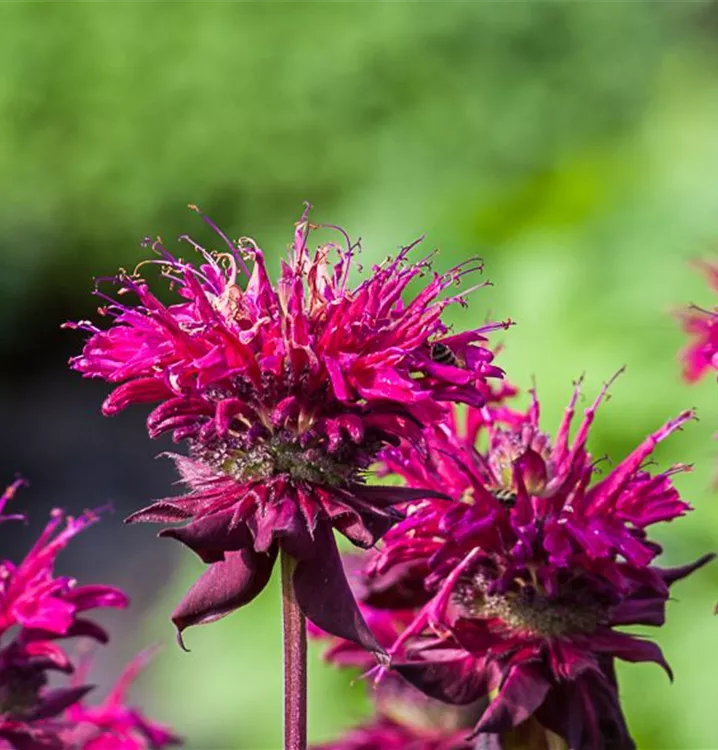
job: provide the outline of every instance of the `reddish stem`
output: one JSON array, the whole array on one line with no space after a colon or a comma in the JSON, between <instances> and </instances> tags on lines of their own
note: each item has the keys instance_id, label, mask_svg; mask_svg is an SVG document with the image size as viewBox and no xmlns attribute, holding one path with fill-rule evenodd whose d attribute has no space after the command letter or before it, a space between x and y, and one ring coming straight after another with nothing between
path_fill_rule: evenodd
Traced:
<instances>
[{"instance_id":1,"label":"reddish stem","mask_svg":"<svg viewBox=\"0 0 718 750\"><path fill-rule=\"evenodd\" d=\"M280 552L281 565L284 641L284 750L306 750L307 746L307 646L305 618L299 607L294 593L293 576L297 561L283 550Z\"/></svg>"}]
</instances>

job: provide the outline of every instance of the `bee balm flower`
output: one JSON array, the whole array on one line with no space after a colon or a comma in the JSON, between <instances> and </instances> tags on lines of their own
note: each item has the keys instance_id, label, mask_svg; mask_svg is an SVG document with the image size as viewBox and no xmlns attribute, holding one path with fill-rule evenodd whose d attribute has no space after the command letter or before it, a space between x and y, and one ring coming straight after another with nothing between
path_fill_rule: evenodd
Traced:
<instances>
[{"instance_id":1,"label":"bee balm flower","mask_svg":"<svg viewBox=\"0 0 718 750\"><path fill-rule=\"evenodd\" d=\"M263 254L253 241L227 242L229 253L209 253L185 237L202 259L198 268L172 256L159 241L153 244L162 273L176 290L176 303L165 306L136 274L118 277L119 293L134 294L134 306L114 300L102 311L113 320L107 331L81 323L91 334L82 354L71 365L86 377L99 377L118 385L103 404L107 416L135 403L159 402L147 420L151 437L170 431L175 441L188 441L190 458L175 458L189 494L156 502L127 520L188 524L160 532L191 547L209 566L173 614L178 630L222 617L254 598L265 586L280 548L297 560L292 579L298 603L308 618L328 632L377 648L357 609L341 567L332 532L333 527L361 548L371 547L399 517L393 506L427 495L423 490L366 486L366 472L383 446L421 438L421 429L443 417L448 401L482 405L488 393L487 378L501 376L483 342L492 325L452 336L441 319L444 308L452 302L463 303L467 291L447 297L442 294L481 267L472 260L443 274L431 273L429 260L409 263L410 245L353 288L348 280L358 246L321 245L312 256L307 246L311 227L306 211L296 229L293 246L276 286L270 282ZM425 285L413 298L402 299L408 285L424 277Z\"/></svg>"},{"instance_id":2,"label":"bee balm flower","mask_svg":"<svg viewBox=\"0 0 718 750\"><path fill-rule=\"evenodd\" d=\"M181 739L165 726L151 721L138 708L128 705L128 693L134 682L150 660L154 649L148 649L134 658L125 669L105 699L98 705L86 705L83 701L79 701L68 708L64 716L67 725L60 735L66 747L81 750L144 750L149 747L155 750L181 744Z\"/></svg>"},{"instance_id":3,"label":"bee balm flower","mask_svg":"<svg viewBox=\"0 0 718 750\"><path fill-rule=\"evenodd\" d=\"M85 670L76 670L71 657L59 642L68 639L89 638L101 643L108 642L108 633L86 614L91 610L110 607L123 608L129 603L126 595L118 589L102 585L78 585L75 579L54 574L56 558L73 538L98 520L97 514L87 512L74 519L58 510L54 510L44 531L21 562L0 561L0 635L3 645L0 651L0 750L20 749L27 750L132 750L159 749L179 742L179 738L161 726L150 722L137 710L124 705L126 690L144 658L130 665L116 687L101 707L89 708L81 702L94 686L85 684ZM6 516L2 511L21 483L17 481L0 498L0 521L25 518L20 515ZM49 686L60 675L72 675L70 684Z\"/></svg>"},{"instance_id":4,"label":"bee balm flower","mask_svg":"<svg viewBox=\"0 0 718 750\"><path fill-rule=\"evenodd\" d=\"M682 354L684 376L687 381L694 382L700 379L710 370L718 370L718 308L706 310L693 306L682 311L679 316L684 330L691 338L691 342L685 349ZM714 263L702 262L696 264L705 273L713 290L718 292L718 265Z\"/></svg>"},{"instance_id":5,"label":"bee balm flower","mask_svg":"<svg viewBox=\"0 0 718 750\"><path fill-rule=\"evenodd\" d=\"M490 697L489 705L476 724L475 734L503 736L532 721L563 738L571 750L602 750L634 747L620 708L614 665L616 659L632 662L654 661L671 674L659 647L651 641L617 630L620 625L663 625L670 585L712 559L710 555L682 568L667 570L652 564L662 548L647 535L650 525L673 520L691 510L672 484L672 476L685 465L651 475L644 466L658 443L694 416L687 411L652 434L625 459L595 482L596 465L585 447L589 430L608 385L587 410L572 442L569 435L579 392L577 385L555 440L539 431L539 405L536 397L524 420L512 424L488 423L488 447L483 453L448 428L433 435L429 460L395 462L411 485L418 475L423 486L432 475L442 486L455 488L456 500L421 500L385 537L382 550L369 561L367 578L378 580L383 603L390 601L392 592L417 591L416 572L421 571L425 602L414 620L390 649L396 670L428 695L462 705Z\"/></svg>"}]
</instances>

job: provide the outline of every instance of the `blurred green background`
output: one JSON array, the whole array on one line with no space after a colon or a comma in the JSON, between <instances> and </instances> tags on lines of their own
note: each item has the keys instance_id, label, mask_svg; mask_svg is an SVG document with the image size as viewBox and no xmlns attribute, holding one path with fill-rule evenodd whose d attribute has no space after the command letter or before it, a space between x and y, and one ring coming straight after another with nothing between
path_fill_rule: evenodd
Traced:
<instances>
[{"instance_id":1,"label":"blurred green background","mask_svg":"<svg viewBox=\"0 0 718 750\"><path fill-rule=\"evenodd\" d=\"M171 491L172 469L152 458L162 447L143 438L141 412L103 421L97 414L105 388L67 373L64 360L81 346L77 335L57 330L60 322L92 315L91 277L133 265L143 256L137 241L147 234L171 238L185 232L212 241L186 203L197 203L231 235L253 235L277 265L305 199L314 203L314 219L338 224L364 240L365 260L378 260L425 232L444 268L478 251L495 286L475 293L470 310L453 312L458 325L509 315L519 324L503 335L502 363L517 385L538 381L547 429L554 429L576 376L586 370L589 397L621 364L629 365L593 429L592 452L622 458L650 431L687 406L698 406L701 419L658 449L659 462L693 461L696 471L677 480L697 512L662 531L666 564L681 563L718 547L718 512L712 483L718 469L718 387L711 377L693 389L681 383L676 353L684 341L671 312L688 301L710 306L715 300L688 260L718 255L718 4L711 2L512 3L452 2L22 3L0 6L0 410L4 477L21 470L34 483L24 496L35 519L52 503L77 511L112 499L119 511L81 540L65 561L80 578L124 584L136 601L135 616L115 616L116 649L98 660L98 682L106 684L125 658L152 640L167 644L135 694L153 716L171 723L198 749L279 749L281 733L280 612L276 587L246 610L186 636L191 655L175 648L168 614L201 567L189 554L153 537L155 529L120 529L121 515ZM718 564L677 586L667 625L656 635L677 675L672 686L656 666L628 666L620 675L628 721L641 749L718 749L718 622L711 614L718 592ZM315 651L311 666L310 737L327 740L368 713L363 685L321 663Z\"/></svg>"}]
</instances>

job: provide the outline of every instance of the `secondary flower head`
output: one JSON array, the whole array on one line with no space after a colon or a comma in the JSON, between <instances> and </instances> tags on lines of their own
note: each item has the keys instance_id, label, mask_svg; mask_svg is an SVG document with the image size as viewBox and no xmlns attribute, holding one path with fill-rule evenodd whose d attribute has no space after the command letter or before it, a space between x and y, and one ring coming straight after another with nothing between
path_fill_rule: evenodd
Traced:
<instances>
[{"instance_id":1,"label":"secondary flower head","mask_svg":"<svg viewBox=\"0 0 718 750\"><path fill-rule=\"evenodd\" d=\"M647 536L648 526L683 515L689 508L672 484L672 475L688 467L679 466L651 475L644 466L657 444L694 416L687 411L648 437L633 453L594 482L597 466L585 447L590 427L608 385L585 413L572 441L568 438L581 388L578 384L554 442L539 430L539 404L536 397L522 420L486 424L487 449L479 450L448 428L434 433L428 474L425 461L402 462L402 473L411 485L418 474L423 484L431 473L438 483L458 489L455 500L424 500L413 505L406 518L386 535L382 551L367 566L370 583L387 602L394 591L418 590L417 578L424 580L423 605L415 619L390 650L397 670L429 695L461 704L492 696L491 703L476 725L476 733L499 734L512 731L530 718L565 739L571 749L627 748L633 746L619 706L613 660L654 661L669 670L657 645L614 629L627 624L662 625L670 584L707 562L710 556L678 570L663 570L651 565L662 548Z\"/></svg>"},{"instance_id":2,"label":"secondary flower head","mask_svg":"<svg viewBox=\"0 0 718 750\"><path fill-rule=\"evenodd\" d=\"M97 729L92 737L81 738L76 734L78 712L83 699L93 686L85 683L84 672L75 670L71 656L60 642L69 639L88 638L104 644L109 640L106 631L86 614L89 610L104 608L124 608L129 601L121 590L105 585L78 585L74 578L55 575L54 568L58 555L76 535L98 521L98 515L88 511L75 518L69 517L59 510L54 510L45 529L19 565L6 560L0 561L0 723L0 749L15 748L19 750L99 750L112 747L133 750L162 747L177 739L168 733L166 742L159 742L161 733L145 733L144 740L129 744L92 744L99 736L109 737L109 731ZM23 482L17 481L0 498L0 521L24 519L21 515L4 515L5 506ZM73 675L70 684L49 687L51 679L56 682L58 675ZM122 695L116 690L108 700L119 712Z\"/></svg>"},{"instance_id":3,"label":"secondary flower head","mask_svg":"<svg viewBox=\"0 0 718 750\"><path fill-rule=\"evenodd\" d=\"M718 308L707 310L692 306L680 312L679 316L684 330L691 338L691 342L683 351L681 357L683 361L683 372L685 379L691 382L695 382L705 375L708 370L718 370ZM718 292L718 264L707 262L699 262L695 264L705 273L713 290Z\"/></svg>"},{"instance_id":4,"label":"secondary flower head","mask_svg":"<svg viewBox=\"0 0 718 750\"><path fill-rule=\"evenodd\" d=\"M21 563L16 565L7 560L0 562L0 636L16 625L26 630L23 641L81 635L88 635L101 642L106 642L108 636L101 627L83 616L84 611L102 607L126 607L128 602L124 593L112 587L101 585L77 585L75 578L54 575L54 564L59 553L74 536L96 522L98 518L94 512L86 512L76 518L68 517L60 510L55 509L45 529Z\"/></svg>"},{"instance_id":5,"label":"secondary flower head","mask_svg":"<svg viewBox=\"0 0 718 750\"><path fill-rule=\"evenodd\" d=\"M91 334L82 354L71 365L87 377L100 377L118 385L102 406L105 414L114 414L132 403L159 402L147 420L151 437L170 431L175 441L188 440L191 458L176 458L189 494L160 501L130 517L129 521L190 522L163 532L192 548L209 566L172 617L179 629L220 618L255 597L267 582L279 548L298 559L294 574L295 593L304 613L320 627L373 647L375 643L358 614L340 565L331 528L335 528L360 547L370 547L399 517L393 506L424 495L424 491L365 486L365 473L383 447L405 440L419 441L423 427L441 418L449 401L483 405L490 388L485 379L501 375L483 341L494 325L451 335L441 316L449 303L462 303L469 290L448 296L445 292L481 266L472 260L441 274L431 272L429 259L410 263L411 246L373 270L357 287L349 283L358 245L324 244L311 254L307 241L312 230L306 210L296 229L293 246L276 285L270 281L262 251L248 238L233 243L218 231L229 251L211 254L184 236L201 259L198 267L172 256L159 241L152 244L162 274L176 290L177 302L165 306L136 273L117 278L118 295L133 294L134 305L111 299L103 311L112 321L105 332L83 322ZM405 300L408 285L423 278L424 284L415 296Z\"/></svg>"},{"instance_id":6,"label":"secondary flower head","mask_svg":"<svg viewBox=\"0 0 718 750\"><path fill-rule=\"evenodd\" d=\"M92 706L80 701L69 707L64 716L67 726L62 733L62 740L67 746L81 750L144 750L149 747L155 750L180 744L180 739L166 727L147 719L139 709L128 705L128 693L136 679L151 659L154 649L149 649L137 656L132 660L102 703ZM83 674L75 681L82 682L84 678Z\"/></svg>"}]
</instances>

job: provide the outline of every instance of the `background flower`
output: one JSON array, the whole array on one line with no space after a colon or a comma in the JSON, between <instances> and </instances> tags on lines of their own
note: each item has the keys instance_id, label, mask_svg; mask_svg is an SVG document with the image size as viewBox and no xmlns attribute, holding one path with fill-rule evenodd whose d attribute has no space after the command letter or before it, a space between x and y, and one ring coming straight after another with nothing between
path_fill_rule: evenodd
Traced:
<instances>
[{"instance_id":1,"label":"background flower","mask_svg":"<svg viewBox=\"0 0 718 750\"><path fill-rule=\"evenodd\" d=\"M690 344L682 351L683 373L685 379L690 382L694 382L702 378L708 371L715 370L718 365L718 329L716 308L705 309L694 305L680 312L683 330L690 337ZM704 273L713 291L718 291L718 266L710 262L700 262L695 263Z\"/></svg>"},{"instance_id":2,"label":"background flower","mask_svg":"<svg viewBox=\"0 0 718 750\"><path fill-rule=\"evenodd\" d=\"M83 613L102 608L124 608L129 603L126 595L116 588L100 585L78 585L76 579L57 575L55 569L57 556L77 534L98 520L97 514L87 512L75 520L56 509L44 531L21 562L15 565L8 560L0 561L0 725L0 747L18 750L100 750L115 748L126 750L156 750L180 743L179 738L167 729L144 718L137 709L124 705L130 685L147 659L140 657L129 666L102 706L91 707L83 702L94 686L85 681L86 669L76 670L72 650L63 642L69 638L76 651L78 640L108 643L109 637L104 628ZM0 496L0 521L22 521L23 516L1 514L22 483L19 479ZM57 675L70 676L69 684L50 684Z\"/></svg>"}]
</instances>

